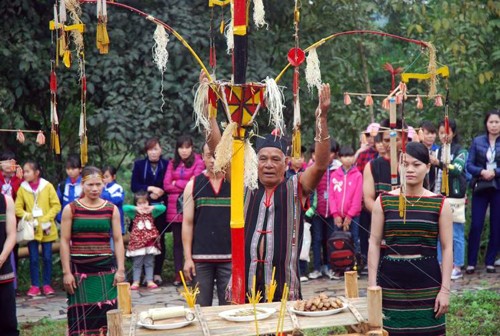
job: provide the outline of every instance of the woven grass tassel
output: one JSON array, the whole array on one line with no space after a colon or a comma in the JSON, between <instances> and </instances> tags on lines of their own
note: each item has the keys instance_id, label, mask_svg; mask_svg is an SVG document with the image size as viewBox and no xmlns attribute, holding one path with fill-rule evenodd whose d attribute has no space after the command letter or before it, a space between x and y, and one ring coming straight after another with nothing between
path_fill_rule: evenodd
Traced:
<instances>
[{"instance_id":1,"label":"woven grass tassel","mask_svg":"<svg viewBox=\"0 0 500 336\"><path fill-rule=\"evenodd\" d=\"M278 86L274 79L269 77L264 80L266 87L265 93L264 95L265 103L269 112L269 124L272 124L274 129L278 129L284 135L284 122L283 111L284 105L283 103L284 99L283 88Z\"/></svg>"},{"instance_id":2,"label":"woven grass tassel","mask_svg":"<svg viewBox=\"0 0 500 336\"><path fill-rule=\"evenodd\" d=\"M80 148L81 162L82 166L85 166L88 162L88 140L87 135L84 135L81 141Z\"/></svg>"},{"instance_id":3,"label":"woven grass tassel","mask_svg":"<svg viewBox=\"0 0 500 336\"><path fill-rule=\"evenodd\" d=\"M344 93L344 103L345 105L349 105L353 102L352 101L348 93Z\"/></svg>"},{"instance_id":4,"label":"woven grass tassel","mask_svg":"<svg viewBox=\"0 0 500 336\"><path fill-rule=\"evenodd\" d=\"M423 107L423 102L421 97L418 94L416 99L417 103L417 109L423 109L424 105Z\"/></svg>"},{"instance_id":5,"label":"woven grass tassel","mask_svg":"<svg viewBox=\"0 0 500 336\"><path fill-rule=\"evenodd\" d=\"M301 133L300 128L296 127L297 128L294 128L292 135L292 157L298 159L301 157Z\"/></svg>"},{"instance_id":6,"label":"woven grass tassel","mask_svg":"<svg viewBox=\"0 0 500 336\"><path fill-rule=\"evenodd\" d=\"M247 139L245 142L244 168L244 186L252 190L257 189L258 185L258 163L257 156L255 151L251 145L250 141Z\"/></svg>"},{"instance_id":7,"label":"woven grass tassel","mask_svg":"<svg viewBox=\"0 0 500 336\"><path fill-rule=\"evenodd\" d=\"M399 200L398 209L400 218L403 218L403 222L406 222L406 203L405 199L404 194L401 190L399 196Z\"/></svg>"},{"instance_id":8,"label":"woven grass tassel","mask_svg":"<svg viewBox=\"0 0 500 336\"><path fill-rule=\"evenodd\" d=\"M233 135L238 126L236 122L229 123L224 131L220 141L215 150L215 155L214 172L217 173L221 172L225 174L232 157L233 153Z\"/></svg>"},{"instance_id":9,"label":"woven grass tassel","mask_svg":"<svg viewBox=\"0 0 500 336\"><path fill-rule=\"evenodd\" d=\"M263 0L253 0L254 6L253 19L256 26L256 27L261 28L265 26L268 27L268 23L265 20L265 11L264 7Z\"/></svg>"},{"instance_id":10,"label":"woven grass tassel","mask_svg":"<svg viewBox=\"0 0 500 336\"><path fill-rule=\"evenodd\" d=\"M442 171L442 172L441 193L447 196L449 196L449 174L448 169L446 166Z\"/></svg>"},{"instance_id":11,"label":"woven grass tassel","mask_svg":"<svg viewBox=\"0 0 500 336\"><path fill-rule=\"evenodd\" d=\"M306 64L305 75L308 88L310 92L314 87L319 88L322 83L321 77L320 62L317 53L316 48L312 48L308 53L306 60Z\"/></svg>"},{"instance_id":12,"label":"woven grass tassel","mask_svg":"<svg viewBox=\"0 0 500 336\"><path fill-rule=\"evenodd\" d=\"M19 141L22 145L25 141L25 137L22 131L20 130L18 130L16 134L16 140Z\"/></svg>"},{"instance_id":13,"label":"woven grass tassel","mask_svg":"<svg viewBox=\"0 0 500 336\"><path fill-rule=\"evenodd\" d=\"M41 130L40 130L37 135L36 142L40 146L45 144L46 140L45 136Z\"/></svg>"},{"instance_id":14,"label":"woven grass tassel","mask_svg":"<svg viewBox=\"0 0 500 336\"><path fill-rule=\"evenodd\" d=\"M109 51L109 43L110 43L106 25L107 23L107 7L106 0L97 0L97 15L98 21L96 35L96 44L100 54L107 54Z\"/></svg>"},{"instance_id":15,"label":"woven grass tassel","mask_svg":"<svg viewBox=\"0 0 500 336\"><path fill-rule=\"evenodd\" d=\"M373 99L371 95L367 95L365 99L364 105L367 106L372 106L374 103Z\"/></svg>"}]
</instances>

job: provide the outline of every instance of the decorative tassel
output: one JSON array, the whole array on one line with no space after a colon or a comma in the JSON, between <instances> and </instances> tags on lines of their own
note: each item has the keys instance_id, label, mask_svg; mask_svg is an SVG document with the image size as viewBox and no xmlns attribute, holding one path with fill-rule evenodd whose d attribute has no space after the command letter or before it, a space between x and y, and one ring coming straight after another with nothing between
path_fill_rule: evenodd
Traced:
<instances>
[{"instance_id":1,"label":"decorative tassel","mask_svg":"<svg viewBox=\"0 0 500 336\"><path fill-rule=\"evenodd\" d=\"M441 95L437 95L435 98L434 106L438 107L442 107L443 105L443 103Z\"/></svg>"},{"instance_id":2,"label":"decorative tassel","mask_svg":"<svg viewBox=\"0 0 500 336\"><path fill-rule=\"evenodd\" d=\"M234 49L234 41L233 24L234 23L230 22L226 25L225 30L225 34L227 46L227 54L231 54L233 49Z\"/></svg>"},{"instance_id":3,"label":"decorative tassel","mask_svg":"<svg viewBox=\"0 0 500 336\"><path fill-rule=\"evenodd\" d=\"M107 31L106 22L104 21L100 21L102 22L98 22L97 27L96 40L96 44L100 54L108 54L109 50L109 36Z\"/></svg>"},{"instance_id":4,"label":"decorative tassel","mask_svg":"<svg viewBox=\"0 0 500 336\"><path fill-rule=\"evenodd\" d=\"M416 99L417 103L417 109L423 109L424 105L423 107L423 102L421 97L418 94Z\"/></svg>"},{"instance_id":5,"label":"decorative tassel","mask_svg":"<svg viewBox=\"0 0 500 336\"><path fill-rule=\"evenodd\" d=\"M284 123L283 110L284 106L283 101L284 101L283 88L278 86L274 79L267 76L265 80L264 80L266 88L264 96L265 103L269 112L269 124L272 124L274 128L279 130L284 135Z\"/></svg>"},{"instance_id":6,"label":"decorative tassel","mask_svg":"<svg viewBox=\"0 0 500 336\"><path fill-rule=\"evenodd\" d=\"M56 130L52 128L51 133L51 148L54 152L56 155L60 155L60 146L59 135L58 135Z\"/></svg>"},{"instance_id":7,"label":"decorative tassel","mask_svg":"<svg viewBox=\"0 0 500 336\"><path fill-rule=\"evenodd\" d=\"M65 0L61 0L60 2L59 0L59 22L64 25L67 20L66 9Z\"/></svg>"},{"instance_id":8,"label":"decorative tassel","mask_svg":"<svg viewBox=\"0 0 500 336\"><path fill-rule=\"evenodd\" d=\"M403 95L401 94L397 94L396 97L396 104L398 105L402 104L403 99Z\"/></svg>"},{"instance_id":9,"label":"decorative tassel","mask_svg":"<svg viewBox=\"0 0 500 336\"><path fill-rule=\"evenodd\" d=\"M165 29L162 25L158 24L157 25L153 36L155 43L152 49L153 55L153 60L156 65L158 69L162 74L165 72L167 63L168 62L169 54L167 49L167 45L169 41L169 37Z\"/></svg>"},{"instance_id":10,"label":"decorative tassel","mask_svg":"<svg viewBox=\"0 0 500 336\"><path fill-rule=\"evenodd\" d=\"M390 106L389 100L390 99L386 98L382 101L382 108L386 110L389 110Z\"/></svg>"},{"instance_id":11,"label":"decorative tassel","mask_svg":"<svg viewBox=\"0 0 500 336\"><path fill-rule=\"evenodd\" d=\"M64 50L63 55L63 64L68 68L72 67L71 66L71 54L70 50Z\"/></svg>"},{"instance_id":12,"label":"decorative tassel","mask_svg":"<svg viewBox=\"0 0 500 336\"><path fill-rule=\"evenodd\" d=\"M447 196L449 195L449 185L448 168L447 166L442 169L442 170L441 193Z\"/></svg>"},{"instance_id":13,"label":"decorative tassel","mask_svg":"<svg viewBox=\"0 0 500 336\"><path fill-rule=\"evenodd\" d=\"M307 85L310 92L315 87L319 89L322 82L321 77L320 62L317 53L316 48L312 48L309 52L306 59L306 66L305 73Z\"/></svg>"},{"instance_id":14,"label":"decorative tassel","mask_svg":"<svg viewBox=\"0 0 500 336\"><path fill-rule=\"evenodd\" d=\"M367 95L365 99L364 105L367 106L372 106L374 103L373 99L371 95Z\"/></svg>"},{"instance_id":15,"label":"decorative tassel","mask_svg":"<svg viewBox=\"0 0 500 336\"><path fill-rule=\"evenodd\" d=\"M230 122L224 131L220 141L215 150L215 155L214 172L217 173L221 172L225 173L227 168L230 163L233 153L233 135L237 128L238 128L238 124L235 122Z\"/></svg>"},{"instance_id":16,"label":"decorative tassel","mask_svg":"<svg viewBox=\"0 0 500 336\"><path fill-rule=\"evenodd\" d=\"M257 189L258 185L258 162L256 153L249 140L247 139L245 143L244 167L244 185L251 190Z\"/></svg>"},{"instance_id":17,"label":"decorative tassel","mask_svg":"<svg viewBox=\"0 0 500 336\"><path fill-rule=\"evenodd\" d=\"M266 25L266 29L268 28L268 24L265 20L265 12L264 7L263 0L253 0L254 6L253 18L254 22L257 28L261 28Z\"/></svg>"},{"instance_id":18,"label":"decorative tassel","mask_svg":"<svg viewBox=\"0 0 500 336\"><path fill-rule=\"evenodd\" d=\"M399 164L400 188L399 200L398 209L400 217L401 218L403 218L403 223L407 222L406 221L406 169L404 165L405 159L405 152L400 153Z\"/></svg>"},{"instance_id":19,"label":"decorative tassel","mask_svg":"<svg viewBox=\"0 0 500 336\"><path fill-rule=\"evenodd\" d=\"M434 98L437 93L436 85L437 83L437 70L436 51L435 47L430 42L426 42L427 48L428 48L429 58L428 73L430 74L429 89L429 98Z\"/></svg>"},{"instance_id":20,"label":"decorative tassel","mask_svg":"<svg viewBox=\"0 0 500 336\"><path fill-rule=\"evenodd\" d=\"M80 149L81 161L82 166L85 166L88 162L88 140L86 135L84 135L80 145Z\"/></svg>"},{"instance_id":21,"label":"decorative tassel","mask_svg":"<svg viewBox=\"0 0 500 336\"><path fill-rule=\"evenodd\" d=\"M25 137L22 131L20 130L18 130L16 136L16 140L20 142L22 145L25 141Z\"/></svg>"},{"instance_id":22,"label":"decorative tassel","mask_svg":"<svg viewBox=\"0 0 500 336\"><path fill-rule=\"evenodd\" d=\"M350 97L348 93L344 93L344 104L346 105L350 105L352 102Z\"/></svg>"},{"instance_id":23,"label":"decorative tassel","mask_svg":"<svg viewBox=\"0 0 500 336\"><path fill-rule=\"evenodd\" d=\"M399 199L399 203L398 207L399 213L400 218L403 218L403 222L407 221L406 220L406 202L404 196L404 195L401 190L400 192Z\"/></svg>"},{"instance_id":24,"label":"decorative tassel","mask_svg":"<svg viewBox=\"0 0 500 336\"><path fill-rule=\"evenodd\" d=\"M204 130L209 133L211 129L210 126L210 122L207 115L205 113L206 107L207 109L208 99L209 86L208 82L202 82L198 87L195 93L193 106L194 112L195 122L195 126L201 130L199 131Z\"/></svg>"},{"instance_id":25,"label":"decorative tassel","mask_svg":"<svg viewBox=\"0 0 500 336\"><path fill-rule=\"evenodd\" d=\"M46 141L46 140L45 136L41 130L40 130L37 135L36 142L39 145L44 145Z\"/></svg>"}]
</instances>

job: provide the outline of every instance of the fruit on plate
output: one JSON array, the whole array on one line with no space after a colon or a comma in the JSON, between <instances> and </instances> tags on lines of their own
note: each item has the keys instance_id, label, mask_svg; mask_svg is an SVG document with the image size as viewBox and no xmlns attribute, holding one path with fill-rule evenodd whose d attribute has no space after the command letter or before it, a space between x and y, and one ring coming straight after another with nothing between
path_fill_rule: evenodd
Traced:
<instances>
[{"instance_id":1,"label":"fruit on plate","mask_svg":"<svg viewBox=\"0 0 500 336\"><path fill-rule=\"evenodd\" d=\"M331 310L336 309L343 308L344 306L342 302L339 298L335 297L328 297L326 294L322 293L308 300L298 300L294 303L293 308L298 311L303 311L310 312Z\"/></svg>"}]
</instances>

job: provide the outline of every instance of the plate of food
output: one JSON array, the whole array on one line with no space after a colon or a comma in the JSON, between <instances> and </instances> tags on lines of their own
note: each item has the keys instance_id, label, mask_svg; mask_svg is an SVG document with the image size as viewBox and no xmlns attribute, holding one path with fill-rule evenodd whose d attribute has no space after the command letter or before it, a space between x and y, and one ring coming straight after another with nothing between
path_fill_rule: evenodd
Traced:
<instances>
[{"instance_id":1,"label":"plate of food","mask_svg":"<svg viewBox=\"0 0 500 336\"><path fill-rule=\"evenodd\" d=\"M192 320L190 321L185 320L183 321L164 323L159 322L161 321L155 321L155 323L153 324L138 322L137 324L142 327L153 330L165 330L176 329L184 327L194 322L196 320Z\"/></svg>"},{"instance_id":2,"label":"plate of food","mask_svg":"<svg viewBox=\"0 0 500 336\"><path fill-rule=\"evenodd\" d=\"M348 307L347 303L336 297L328 297L326 294L322 293L315 297L308 300L297 300L294 304L289 310L298 315L315 317L332 315L338 313L342 311Z\"/></svg>"},{"instance_id":3,"label":"plate of food","mask_svg":"<svg viewBox=\"0 0 500 336\"><path fill-rule=\"evenodd\" d=\"M255 318L254 308L238 308L240 309L235 309L224 311L218 314L220 317L225 319L229 321L238 322L246 322L253 321ZM257 312L257 320L265 319L269 317L277 311L273 308L262 308L258 307L260 308L256 308Z\"/></svg>"}]
</instances>

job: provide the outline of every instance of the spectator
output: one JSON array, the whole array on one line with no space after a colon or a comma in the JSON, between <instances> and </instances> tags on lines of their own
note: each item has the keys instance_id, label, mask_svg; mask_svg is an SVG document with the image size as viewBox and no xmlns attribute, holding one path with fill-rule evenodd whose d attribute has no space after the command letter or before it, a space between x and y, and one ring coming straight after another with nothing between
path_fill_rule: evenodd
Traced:
<instances>
[{"instance_id":1,"label":"spectator","mask_svg":"<svg viewBox=\"0 0 500 336\"><path fill-rule=\"evenodd\" d=\"M374 137L379 133L380 124L376 123L371 123L362 134L365 141L362 141L361 146L358 150L355 155L355 165L361 173L363 173L365 165L369 162L377 157L377 152L375 148L375 144Z\"/></svg>"},{"instance_id":2,"label":"spectator","mask_svg":"<svg viewBox=\"0 0 500 336\"><path fill-rule=\"evenodd\" d=\"M65 164L67 177L64 181L60 182L57 187L57 195L62 208L63 210L65 206L81 196L81 176L80 176L82 168L81 165L80 157L76 155L70 155L67 159ZM57 215L56 220L59 224L61 222L62 210Z\"/></svg>"},{"instance_id":3,"label":"spectator","mask_svg":"<svg viewBox=\"0 0 500 336\"><path fill-rule=\"evenodd\" d=\"M116 177L117 171L114 166L109 165L102 168L103 176L103 181L105 184L101 198L109 201L115 205L119 211L122 231L122 235L125 234L124 216L123 209L123 205L125 198L125 192L122 186L116 182Z\"/></svg>"}]
</instances>

